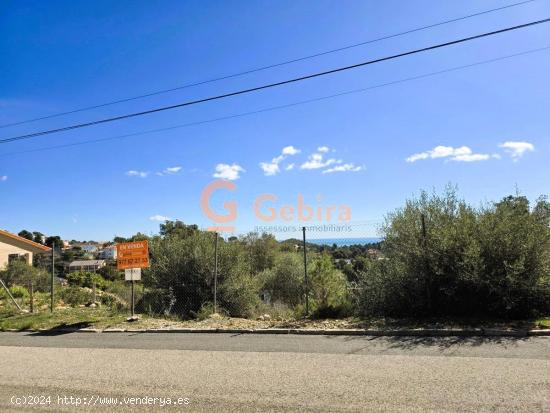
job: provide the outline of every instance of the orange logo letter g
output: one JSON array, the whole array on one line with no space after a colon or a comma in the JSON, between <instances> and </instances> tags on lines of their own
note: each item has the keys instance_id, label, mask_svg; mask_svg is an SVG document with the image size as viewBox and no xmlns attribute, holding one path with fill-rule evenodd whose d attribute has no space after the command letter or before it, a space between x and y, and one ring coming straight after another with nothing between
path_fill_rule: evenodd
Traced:
<instances>
[{"instance_id":1,"label":"orange logo letter g","mask_svg":"<svg viewBox=\"0 0 550 413\"><path fill-rule=\"evenodd\" d=\"M230 212L225 215L219 215L210 208L209 201L212 193L218 189L227 189L233 191L237 188L233 182L224 180L216 180L207 185L201 193L200 204L201 208L206 216L213 221L219 223L224 223L232 221L237 218L237 203L234 201L227 201L223 203L224 208Z\"/></svg>"}]
</instances>

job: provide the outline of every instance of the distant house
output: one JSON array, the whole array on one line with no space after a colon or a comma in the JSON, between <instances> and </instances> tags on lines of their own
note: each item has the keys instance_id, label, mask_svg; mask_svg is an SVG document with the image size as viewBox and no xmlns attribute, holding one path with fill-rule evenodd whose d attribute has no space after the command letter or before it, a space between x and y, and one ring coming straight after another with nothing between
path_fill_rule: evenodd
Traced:
<instances>
[{"instance_id":1,"label":"distant house","mask_svg":"<svg viewBox=\"0 0 550 413\"><path fill-rule=\"evenodd\" d=\"M74 261L70 263L68 269L69 273L82 271L85 272L95 272L106 265L106 260L77 260L79 261Z\"/></svg>"},{"instance_id":2,"label":"distant house","mask_svg":"<svg viewBox=\"0 0 550 413\"><path fill-rule=\"evenodd\" d=\"M22 260L31 265L33 261L33 254L49 252L51 249L43 245L11 233L0 229L0 269L5 267L14 260Z\"/></svg>"},{"instance_id":3,"label":"distant house","mask_svg":"<svg viewBox=\"0 0 550 413\"><path fill-rule=\"evenodd\" d=\"M98 247L95 245L89 244L85 244L87 245L82 245L81 248L84 252L90 253L94 253L98 251Z\"/></svg>"},{"instance_id":4,"label":"distant house","mask_svg":"<svg viewBox=\"0 0 550 413\"><path fill-rule=\"evenodd\" d=\"M99 258L107 260L108 259L115 259L116 261L117 255L117 250L116 246L109 246L99 251Z\"/></svg>"}]
</instances>

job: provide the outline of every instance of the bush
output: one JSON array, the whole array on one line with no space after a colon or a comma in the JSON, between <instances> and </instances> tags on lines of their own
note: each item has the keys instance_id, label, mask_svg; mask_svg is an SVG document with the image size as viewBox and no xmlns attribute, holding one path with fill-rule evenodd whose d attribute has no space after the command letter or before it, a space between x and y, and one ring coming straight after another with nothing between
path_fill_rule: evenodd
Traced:
<instances>
[{"instance_id":1,"label":"bush","mask_svg":"<svg viewBox=\"0 0 550 413\"><path fill-rule=\"evenodd\" d=\"M544 309L537 307L537 303L543 304L550 291L548 287L550 280L550 205L545 198L540 198L531 212L527 198L519 196L509 196L493 206L480 211L478 230L479 272L477 282L480 293L484 295L487 310L494 314L504 314L514 317L522 317ZM550 311L550 307L546 306L546 311Z\"/></svg>"},{"instance_id":2,"label":"bush","mask_svg":"<svg viewBox=\"0 0 550 413\"><path fill-rule=\"evenodd\" d=\"M136 302L136 311L142 313L153 315L169 315L174 313L174 305L176 301L174 295L169 290L163 289L153 289L145 291L140 300Z\"/></svg>"},{"instance_id":3,"label":"bush","mask_svg":"<svg viewBox=\"0 0 550 413\"><path fill-rule=\"evenodd\" d=\"M214 233L195 231L180 231L150 240L151 268L143 275L145 285L155 290L164 290L162 297L170 297L170 311L184 318L192 317L199 312L203 304L213 300L214 282ZM240 316L251 313L258 302L258 286L251 274L250 264L247 259L243 245L237 242L226 242L220 238L218 258L218 301L232 316ZM166 305L166 300L161 304Z\"/></svg>"},{"instance_id":4,"label":"bush","mask_svg":"<svg viewBox=\"0 0 550 413\"><path fill-rule=\"evenodd\" d=\"M93 293L90 289L86 288L82 288L77 286L71 286L60 289L58 294L60 299L65 303L72 306L85 305L91 303L93 299Z\"/></svg>"},{"instance_id":5,"label":"bush","mask_svg":"<svg viewBox=\"0 0 550 413\"><path fill-rule=\"evenodd\" d=\"M229 315L236 317L252 317L255 313L257 308L260 303L259 294L258 283L256 279L248 274L243 273L241 274L233 274L225 279L220 288L220 302L224 308L228 311Z\"/></svg>"},{"instance_id":6,"label":"bush","mask_svg":"<svg viewBox=\"0 0 550 413\"><path fill-rule=\"evenodd\" d=\"M124 275L122 271L119 271L116 267L111 265L107 265L99 269L97 273L105 280L112 281L122 280L124 279Z\"/></svg>"},{"instance_id":7,"label":"bush","mask_svg":"<svg viewBox=\"0 0 550 413\"><path fill-rule=\"evenodd\" d=\"M372 264L361 273L359 302L364 315L425 316L469 316L488 315L502 317L527 317L536 313L549 312L548 300L550 277L550 207L545 198L539 199L534 208L530 209L528 199L520 196L512 196L492 205L476 210L457 198L456 193L451 187L443 196L422 193L420 198L407 201L405 207L388 215L383 230L385 237L382 251L385 259Z\"/></svg>"},{"instance_id":8,"label":"bush","mask_svg":"<svg viewBox=\"0 0 550 413\"><path fill-rule=\"evenodd\" d=\"M222 316L227 316L228 314L226 310L222 308L218 305L215 313L214 308L214 304L210 302L203 304L201 308L198 313L195 314L195 318L198 320L205 320L209 318L214 314L218 314Z\"/></svg>"},{"instance_id":9,"label":"bush","mask_svg":"<svg viewBox=\"0 0 550 413\"><path fill-rule=\"evenodd\" d=\"M9 288L11 295L15 298L28 298L29 296L29 291L24 287L18 285L14 285Z\"/></svg>"},{"instance_id":10,"label":"bush","mask_svg":"<svg viewBox=\"0 0 550 413\"><path fill-rule=\"evenodd\" d=\"M6 269L0 272L0 278L5 282L8 287L14 284L28 286L32 281L35 291L44 291L49 290L50 274L43 270L33 267L22 261L17 260L10 263Z\"/></svg>"},{"instance_id":11,"label":"bush","mask_svg":"<svg viewBox=\"0 0 550 413\"><path fill-rule=\"evenodd\" d=\"M94 283L96 287L103 290L107 288L108 284L104 278L98 274L89 272L75 272L71 273L66 276L69 285L73 286L77 286L89 288L93 288Z\"/></svg>"},{"instance_id":12,"label":"bush","mask_svg":"<svg viewBox=\"0 0 550 413\"><path fill-rule=\"evenodd\" d=\"M108 307L112 310L120 311L128 308L128 302L122 298L115 294L103 291L99 297L100 303Z\"/></svg>"},{"instance_id":13,"label":"bush","mask_svg":"<svg viewBox=\"0 0 550 413\"><path fill-rule=\"evenodd\" d=\"M273 268L265 270L259 275L262 285L261 291L268 291L271 295L272 302L280 302L291 306L295 306L302 302L304 291L304 275L302 258L297 253L283 253L276 257Z\"/></svg>"},{"instance_id":14,"label":"bush","mask_svg":"<svg viewBox=\"0 0 550 413\"><path fill-rule=\"evenodd\" d=\"M328 254L321 254L318 258L314 259L308 269L311 302L311 307L314 311L314 315L325 316L347 312L349 307L348 286L345 277L342 272L334 268L331 258Z\"/></svg>"},{"instance_id":15,"label":"bush","mask_svg":"<svg viewBox=\"0 0 550 413\"><path fill-rule=\"evenodd\" d=\"M285 320L295 318L303 315L303 308L299 305L291 307L283 303L279 302L274 302L268 305L269 304L260 303L256 309L256 316L267 314L274 320Z\"/></svg>"}]
</instances>

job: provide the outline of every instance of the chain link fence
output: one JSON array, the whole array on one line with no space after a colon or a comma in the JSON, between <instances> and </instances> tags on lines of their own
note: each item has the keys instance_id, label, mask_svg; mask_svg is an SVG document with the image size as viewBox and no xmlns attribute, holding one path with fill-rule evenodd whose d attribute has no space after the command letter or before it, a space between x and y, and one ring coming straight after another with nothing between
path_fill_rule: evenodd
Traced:
<instances>
[{"instance_id":1,"label":"chain link fence","mask_svg":"<svg viewBox=\"0 0 550 413\"><path fill-rule=\"evenodd\" d=\"M544 197L531 206L524 196L510 196L483 208L471 208L450 189L444 195L424 194L387 216L386 222L359 222L334 225L259 227L245 235L216 234L178 221L161 224L159 235L148 237L138 234L127 241L148 240L151 266L143 271L141 281L136 283L132 301L132 286L116 268L116 259L97 262L95 267L88 261L75 266L70 263L85 256L72 248L54 251L51 255L36 255L33 268L16 259L7 269L0 269L0 328L5 328L5 315L18 314L23 311L50 312L69 315L80 312L88 320L100 312L114 314L120 321L124 315L129 315L134 300L136 312L145 318L186 320L226 318L261 319L345 318L354 314L363 318L456 317L495 317L503 319L521 319L544 316L550 312L549 235L550 206ZM384 233L384 240L368 238L367 234Z\"/></svg>"},{"instance_id":2,"label":"chain link fence","mask_svg":"<svg viewBox=\"0 0 550 413\"><path fill-rule=\"evenodd\" d=\"M151 268L143 269L141 281L134 284L135 313L152 317L165 317L181 319L203 319L216 313L234 317L253 318L266 314L296 318L313 315L320 316L344 316L352 313L353 297L357 291L357 274L365 265L365 261L379 258L379 240L375 238L343 236L339 233L329 233L333 238L324 238L317 227L303 227L298 236L281 240L284 236L265 233L250 233L241 237L229 236L195 229L186 233L174 233L150 239ZM96 269L75 271L67 259L72 254L58 248L52 253L35 255L33 273L9 279L0 297L0 308L4 311L23 311L36 312L59 311L69 308L102 308L129 315L132 305L132 283L124 280L124 272L116 270L116 260L106 260ZM372 228L372 223L354 223L354 229Z\"/></svg>"},{"instance_id":3,"label":"chain link fence","mask_svg":"<svg viewBox=\"0 0 550 413\"><path fill-rule=\"evenodd\" d=\"M159 235L147 237L137 234L131 241L148 239L151 267L144 270L134 292L135 312L152 317L167 317L179 319L203 319L217 314L250 319L265 315L290 318L342 318L350 315L394 317L413 316L422 317L439 315L464 316L530 317L547 313L550 308L548 202L540 199L532 209L525 197L509 197L489 207L480 209L470 208L452 194L424 196L389 216L387 223L367 222L339 225L261 227L243 236L220 235L180 222L162 223ZM80 307L102 308L121 314L129 314L132 302L131 286L117 269L115 259L100 262L95 269L67 265L75 254L69 250L58 250L51 256L36 256L34 268L14 264L0 273L4 285L0 290L0 312L25 310L40 311L53 310ZM386 239L368 238L365 234L376 234L379 225Z\"/></svg>"}]
</instances>

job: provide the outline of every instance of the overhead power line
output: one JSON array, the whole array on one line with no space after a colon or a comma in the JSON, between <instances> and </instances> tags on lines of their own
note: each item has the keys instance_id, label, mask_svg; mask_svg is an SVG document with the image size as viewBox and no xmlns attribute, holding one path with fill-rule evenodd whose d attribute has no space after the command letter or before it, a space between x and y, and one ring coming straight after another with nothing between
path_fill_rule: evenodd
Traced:
<instances>
[{"instance_id":1,"label":"overhead power line","mask_svg":"<svg viewBox=\"0 0 550 413\"><path fill-rule=\"evenodd\" d=\"M528 0L519 2L447 20L397 33L380 37L357 43L313 54L277 63L259 67L240 72L174 87L151 92L144 94L80 108L26 120L0 125L0 129L58 117L95 109L145 98L207 84L238 77L307 60L342 51L351 49L381 41L390 39L421 31L440 26L499 11L537 1L538 0Z\"/></svg>"},{"instance_id":2,"label":"overhead power line","mask_svg":"<svg viewBox=\"0 0 550 413\"><path fill-rule=\"evenodd\" d=\"M17 136L0 140L0 144L61 132L117 121L160 112L226 98L241 95L272 88L305 80L324 76L382 62L441 48L498 34L525 28L544 23L549 22L550 18L535 21L520 25L509 27L464 38L409 51L338 68L286 80L228 93L157 108L94 121L90 122L77 124L65 127L37 132L29 134Z\"/></svg>"},{"instance_id":3,"label":"overhead power line","mask_svg":"<svg viewBox=\"0 0 550 413\"><path fill-rule=\"evenodd\" d=\"M470 64L458 66L438 71L392 81L366 87L324 96L283 105L274 106L262 109L215 118L167 127L154 129L109 137L46 147L13 152L0 154L0 157L5 157L13 155L32 153L84 145L133 137L183 128L202 125L269 112L326 100L353 94L361 93L380 88L439 75L486 64L543 51L550 50L550 46L517 53L487 60L475 62Z\"/></svg>"}]
</instances>

